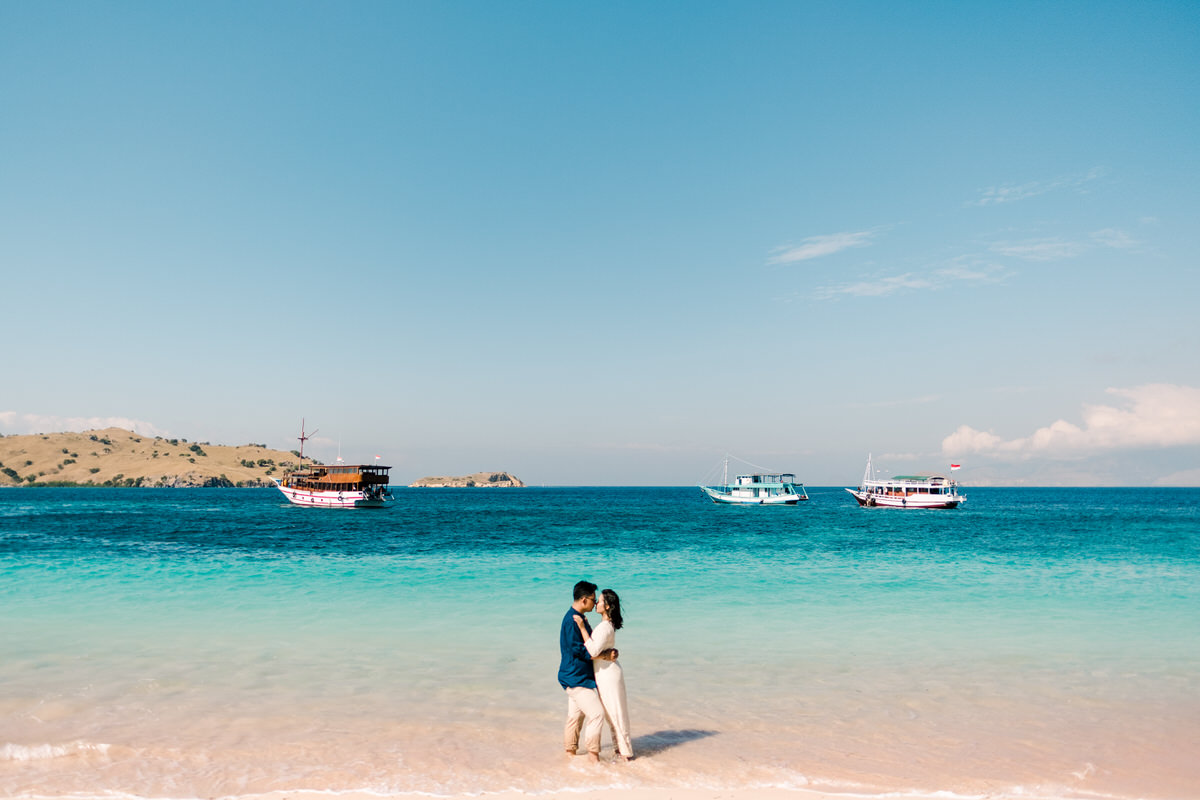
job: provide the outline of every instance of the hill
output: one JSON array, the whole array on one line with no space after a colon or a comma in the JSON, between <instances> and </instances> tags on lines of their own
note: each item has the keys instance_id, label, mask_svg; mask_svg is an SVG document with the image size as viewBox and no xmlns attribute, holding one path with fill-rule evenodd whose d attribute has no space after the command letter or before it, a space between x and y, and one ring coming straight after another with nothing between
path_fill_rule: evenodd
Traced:
<instances>
[{"instance_id":1,"label":"hill","mask_svg":"<svg viewBox=\"0 0 1200 800\"><path fill-rule=\"evenodd\" d=\"M119 427L93 431L4 436L0 438L0 486L73 485L166 487L243 486L272 486L271 477L280 477L298 465L298 455L255 444L232 446L190 443L185 439L168 439L142 436Z\"/></svg>"}]
</instances>

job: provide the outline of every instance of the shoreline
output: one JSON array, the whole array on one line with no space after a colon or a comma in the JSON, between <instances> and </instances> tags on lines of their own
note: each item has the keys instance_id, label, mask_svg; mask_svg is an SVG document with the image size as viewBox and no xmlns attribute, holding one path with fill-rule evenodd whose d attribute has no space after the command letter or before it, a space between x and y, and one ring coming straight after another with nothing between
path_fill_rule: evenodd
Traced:
<instances>
[{"instance_id":1,"label":"shoreline","mask_svg":"<svg viewBox=\"0 0 1200 800\"><path fill-rule=\"evenodd\" d=\"M99 791L94 794L80 792L66 795L14 793L8 796L30 800L111 800L114 796L133 800L330 800L375 800L417 798L432 798L436 800L587 800L873 800L885 798L909 800L1117 800L1118 796L1103 794L1055 794L1025 791L1020 789L963 793L940 790L922 791L837 791L803 788L757 787L729 788L703 788L660 786L629 787L611 786L582 786L574 789L567 788L527 791L513 789L449 794L430 791L411 790L388 793L360 789L348 790L278 790L269 792L209 797L151 798L133 794Z\"/></svg>"},{"instance_id":2,"label":"shoreline","mask_svg":"<svg viewBox=\"0 0 1200 800\"><path fill-rule=\"evenodd\" d=\"M891 797L913 800L946 800L957 797L965 798L980 797L982 795L956 795L944 792L916 793L889 792L885 794L837 793L807 789L760 788L710 789L663 787L620 788L616 787L581 787L577 789L563 789L534 792L516 790L446 795L422 792L408 792L386 795L358 791L340 792L281 792L241 797L237 800L327 800L331 795L346 800L379 800L383 798L429 797L441 800L552 800L848 800L852 798ZM987 794L988 800L1037 800L1035 795L1009 795Z\"/></svg>"}]
</instances>

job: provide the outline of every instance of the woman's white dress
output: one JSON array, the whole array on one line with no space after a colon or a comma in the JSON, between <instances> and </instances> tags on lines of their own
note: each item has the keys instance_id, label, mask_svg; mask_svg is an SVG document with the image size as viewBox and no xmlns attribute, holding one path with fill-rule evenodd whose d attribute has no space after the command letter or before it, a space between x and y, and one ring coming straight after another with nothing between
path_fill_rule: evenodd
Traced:
<instances>
[{"instance_id":1,"label":"woman's white dress","mask_svg":"<svg viewBox=\"0 0 1200 800\"><path fill-rule=\"evenodd\" d=\"M609 719L615 749L622 755L628 758L633 757L625 686L622 669L618 661L596 660L594 664L596 681L601 700ZM594 657L605 650L615 647L615 631L610 621L604 619L595 627L586 646L590 654Z\"/></svg>"}]
</instances>

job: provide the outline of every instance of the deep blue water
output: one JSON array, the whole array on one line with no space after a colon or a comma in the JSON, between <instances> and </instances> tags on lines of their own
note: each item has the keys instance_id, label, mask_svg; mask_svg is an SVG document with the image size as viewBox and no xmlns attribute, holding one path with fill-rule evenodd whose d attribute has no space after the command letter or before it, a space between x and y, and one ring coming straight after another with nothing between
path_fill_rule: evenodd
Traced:
<instances>
[{"instance_id":1,"label":"deep blue water","mask_svg":"<svg viewBox=\"0 0 1200 800\"><path fill-rule=\"evenodd\" d=\"M851 629L873 642L904 634L931 647L1039 648L1055 640L1120 651L1132 640L1167 638L1155 651L1182 656L1196 653L1200 613L1200 489L972 489L967 504L955 510L860 509L841 488L810 489L811 501L792 508L746 508L711 504L693 487L676 488L531 488L519 490L397 490L395 508L353 510L311 509L287 505L274 490L28 489L0 491L0 598L9 608L44 618L57 612L63 625L104 609L126 609L126 615L218 613L224 604L286 619L306 613L303 603L277 604L300 586L331 620L363 604L385 603L396 610L422 608L424 617L466 615L485 593L534 621L544 608L557 608L580 576L623 591L630 617L653 621L673 605L703 596L708 617L731 625L752 641L764 627L784 621L840 647ZM670 640L679 626L654 625L659 640ZM844 623L837 637L825 630L833 619Z\"/></svg>"},{"instance_id":2,"label":"deep blue water","mask_svg":"<svg viewBox=\"0 0 1200 800\"><path fill-rule=\"evenodd\" d=\"M259 554L307 552L343 556L431 553L537 553L563 550L632 552L775 553L798 546L813 552L938 552L965 557L1146 559L1195 563L1200 547L1200 489L970 489L968 503L956 510L910 511L860 508L839 488L811 489L812 501L793 508L768 509L725 507L707 503L695 488L615 488L601 487L506 490L398 490L395 508L337 513L282 505L276 490L30 489L0 491L0 553L13 556L45 553L133 557L162 551Z\"/></svg>"}]
</instances>

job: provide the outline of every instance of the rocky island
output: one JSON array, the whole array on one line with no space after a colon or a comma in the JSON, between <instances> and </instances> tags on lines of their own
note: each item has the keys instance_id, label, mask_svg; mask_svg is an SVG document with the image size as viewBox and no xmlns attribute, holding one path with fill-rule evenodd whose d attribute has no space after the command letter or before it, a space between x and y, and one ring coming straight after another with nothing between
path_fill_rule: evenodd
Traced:
<instances>
[{"instance_id":1,"label":"rocky island","mask_svg":"<svg viewBox=\"0 0 1200 800\"><path fill-rule=\"evenodd\" d=\"M478 472L470 475L458 477L424 477L411 484L409 488L508 488L525 487L524 482L506 472Z\"/></svg>"}]
</instances>

